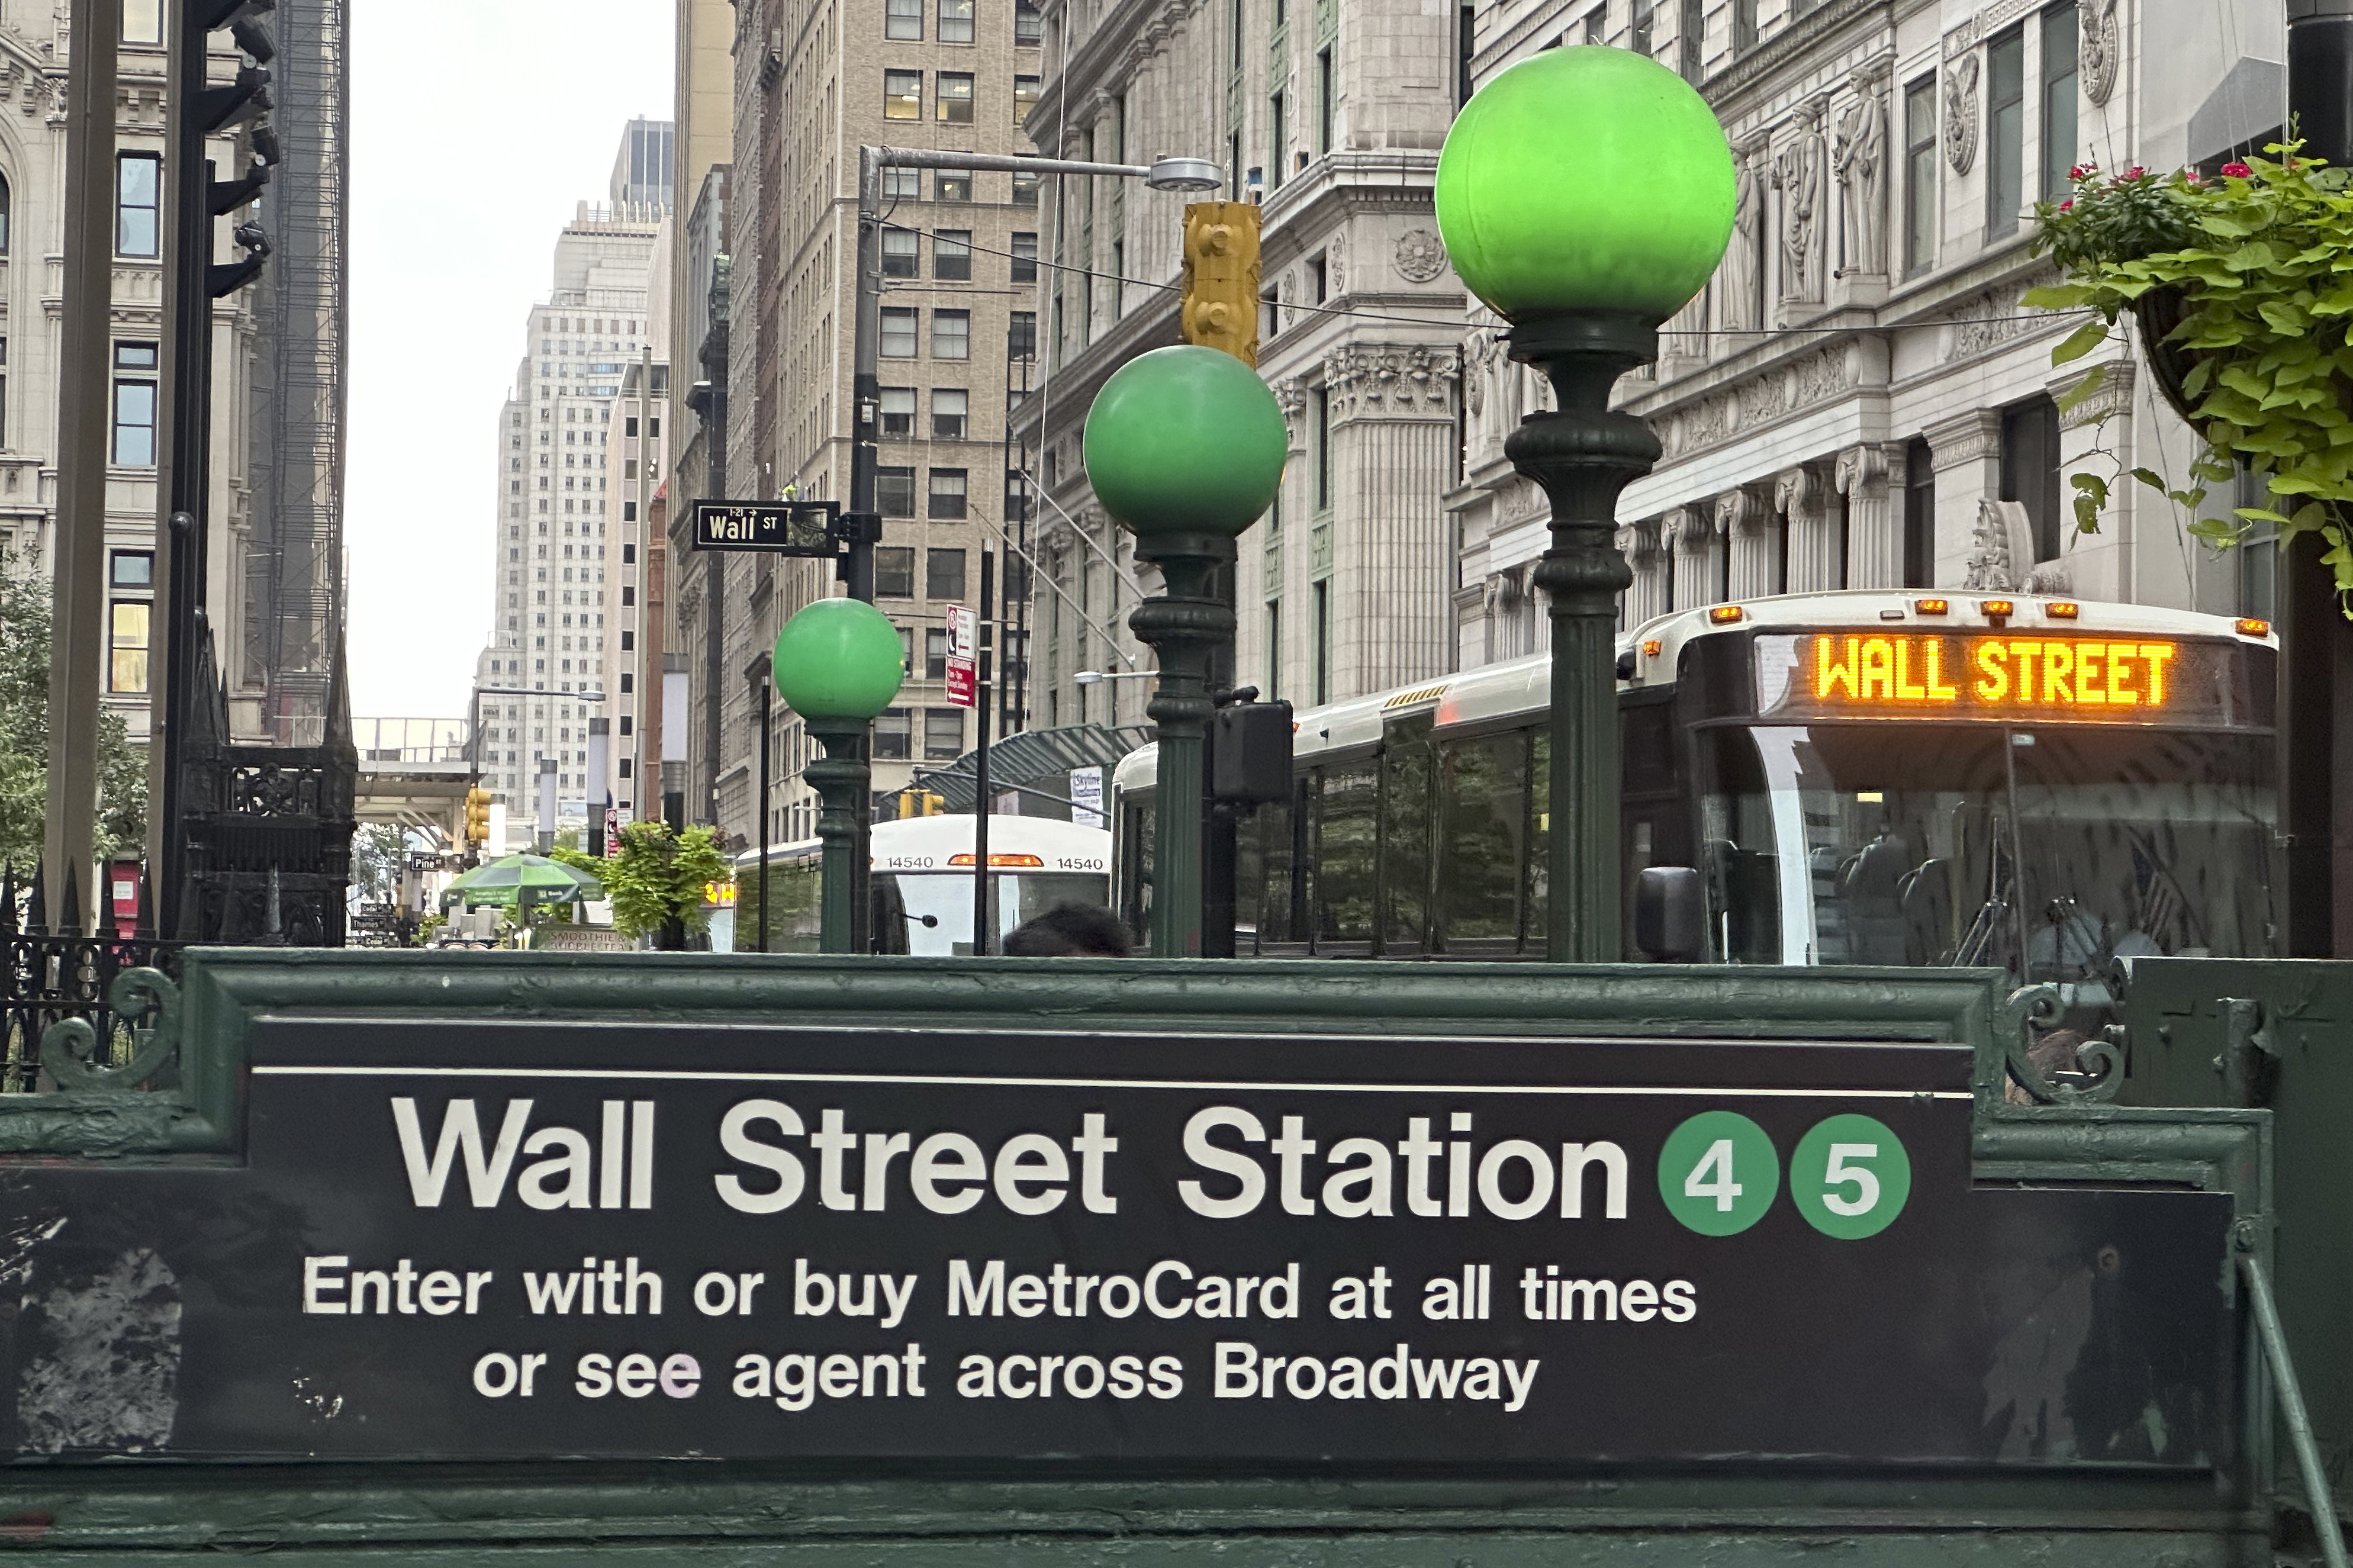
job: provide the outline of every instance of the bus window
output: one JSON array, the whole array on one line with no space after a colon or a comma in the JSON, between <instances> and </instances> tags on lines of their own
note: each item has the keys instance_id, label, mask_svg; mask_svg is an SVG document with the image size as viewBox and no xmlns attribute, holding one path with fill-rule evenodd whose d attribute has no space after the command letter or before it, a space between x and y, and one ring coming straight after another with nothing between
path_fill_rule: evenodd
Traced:
<instances>
[{"instance_id":1,"label":"bus window","mask_svg":"<svg viewBox=\"0 0 2353 1568\"><path fill-rule=\"evenodd\" d=\"M1430 923L1431 862L1431 799L1435 751L1430 738L1434 717L1428 711L1401 717L1385 725L1381 806L1380 891L1384 910L1380 934L1384 952L1412 954L1426 950Z\"/></svg>"},{"instance_id":2,"label":"bus window","mask_svg":"<svg viewBox=\"0 0 2353 1568\"><path fill-rule=\"evenodd\" d=\"M1116 911L1128 927L1138 949L1148 949L1151 934L1151 879L1156 820L1154 795L1128 798L1120 808L1118 836L1120 907Z\"/></svg>"},{"instance_id":3,"label":"bus window","mask_svg":"<svg viewBox=\"0 0 2353 1568\"><path fill-rule=\"evenodd\" d=\"M1330 767L1319 771L1315 940L1320 950L1333 944L1369 944L1374 937L1377 817L1378 796L1377 763L1368 760L1358 763Z\"/></svg>"},{"instance_id":4,"label":"bus window","mask_svg":"<svg viewBox=\"0 0 2353 1568\"><path fill-rule=\"evenodd\" d=\"M1253 925L1257 941L1252 950L1263 952L1269 944L1304 942L1305 933L1293 918L1292 880L1302 861L1293 846L1297 816L1293 802L1261 804L1240 826L1237 900L1237 921ZM1237 952L1243 951L1239 936Z\"/></svg>"},{"instance_id":5,"label":"bus window","mask_svg":"<svg viewBox=\"0 0 2353 1568\"><path fill-rule=\"evenodd\" d=\"M1517 944L1528 820L1526 731L1442 742L1439 749L1440 820L1437 889L1439 939L1444 952L1509 951Z\"/></svg>"}]
</instances>

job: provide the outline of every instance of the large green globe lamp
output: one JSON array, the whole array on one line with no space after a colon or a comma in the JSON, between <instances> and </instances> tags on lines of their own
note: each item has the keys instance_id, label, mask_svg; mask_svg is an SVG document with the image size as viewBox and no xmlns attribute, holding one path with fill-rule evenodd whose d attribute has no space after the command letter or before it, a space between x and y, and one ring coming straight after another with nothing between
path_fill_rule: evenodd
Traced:
<instances>
[{"instance_id":1,"label":"large green globe lamp","mask_svg":"<svg viewBox=\"0 0 2353 1568\"><path fill-rule=\"evenodd\" d=\"M788 620L776 639L772 665L776 691L824 747L825 754L807 763L804 773L821 799L818 834L823 843L820 946L827 954L852 952L858 837L856 806L871 784L865 741L871 723L896 697L904 676L902 647L895 626L871 605L844 597L814 601Z\"/></svg>"},{"instance_id":2,"label":"large green globe lamp","mask_svg":"<svg viewBox=\"0 0 2353 1568\"><path fill-rule=\"evenodd\" d=\"M1559 312L1609 311L1660 322L1682 308L1705 285L1724 254L1735 214L1735 175L1727 141L1709 105L1675 73L1632 51L1595 46L1548 49L1506 68L1475 95L1452 125L1439 163L1435 196L1441 237L1458 275L1495 313L1516 324Z\"/></svg>"},{"instance_id":3,"label":"large green globe lamp","mask_svg":"<svg viewBox=\"0 0 2353 1568\"><path fill-rule=\"evenodd\" d=\"M1157 653L1158 682L1146 713L1156 722L1159 747L1152 950L1156 956L1198 956L1201 952L1201 844L1204 734L1215 707L1208 679L1219 649L1230 649L1235 628L1234 610L1210 592L1215 573L1236 559L1235 539L1267 511L1279 489L1288 448L1286 425L1271 392L1250 365L1214 348L1187 345L1157 349L1130 361L1106 381L1089 411L1082 439L1085 465L1096 499L1136 537L1138 555L1160 568L1165 592L1135 607L1128 624Z\"/></svg>"},{"instance_id":4,"label":"large green globe lamp","mask_svg":"<svg viewBox=\"0 0 2353 1568\"><path fill-rule=\"evenodd\" d=\"M1617 500L1627 483L1651 470L1662 448L1641 420L1609 407L1613 387L1626 372L1657 358L1657 328L1706 286L1731 237L1736 179L1728 143L1711 108L1682 78L1639 53L1582 45L1544 51L1497 74L1457 116L1440 156L1434 194L1440 233L1458 274L1507 323L1511 357L1536 366L1554 385L1558 409L1528 417L1504 442L1514 468L1541 486L1552 503L1551 542L1534 575L1548 595L1552 636L1546 951L1556 962L1606 963L1623 959L1619 746L1614 647L1617 603L1632 576L1615 542Z\"/></svg>"}]
</instances>

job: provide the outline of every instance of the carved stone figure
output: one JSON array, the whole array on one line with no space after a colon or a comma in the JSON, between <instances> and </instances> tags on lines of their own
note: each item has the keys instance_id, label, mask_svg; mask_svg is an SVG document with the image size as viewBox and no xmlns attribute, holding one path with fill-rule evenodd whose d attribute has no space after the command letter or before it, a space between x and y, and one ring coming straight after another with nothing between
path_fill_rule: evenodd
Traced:
<instances>
[{"instance_id":1,"label":"carved stone figure","mask_svg":"<svg viewBox=\"0 0 2353 1568\"><path fill-rule=\"evenodd\" d=\"M1876 275L1886 271L1885 174L1887 115L1877 80L1858 79L1856 98L1840 118L1831 157L1840 186L1843 265L1841 273Z\"/></svg>"},{"instance_id":2,"label":"carved stone figure","mask_svg":"<svg viewBox=\"0 0 2353 1568\"><path fill-rule=\"evenodd\" d=\"M1719 291L1718 319L1724 328L1736 331L1759 328L1758 310L1765 194L1765 178L1761 149L1752 142L1736 149L1736 203L1733 227L1722 266L1723 289Z\"/></svg>"},{"instance_id":3,"label":"carved stone figure","mask_svg":"<svg viewBox=\"0 0 2353 1568\"><path fill-rule=\"evenodd\" d=\"M2116 80L2121 43L2116 0L2092 0L2082 16L2078 66L2084 94L2094 105L2104 105L2111 96Z\"/></svg>"},{"instance_id":4,"label":"carved stone figure","mask_svg":"<svg viewBox=\"0 0 2353 1568\"><path fill-rule=\"evenodd\" d=\"M1793 134L1775 161L1773 181L1782 194L1780 297L1785 303L1814 303L1822 300L1822 247L1825 186L1825 150L1820 102L1810 100L1798 105L1792 112Z\"/></svg>"},{"instance_id":5,"label":"carved stone figure","mask_svg":"<svg viewBox=\"0 0 2353 1568\"><path fill-rule=\"evenodd\" d=\"M1957 174L1966 174L1973 164L1978 143L1978 129L1979 63L1976 54L1968 51L1951 62L1946 70L1943 139L1947 163Z\"/></svg>"}]
</instances>

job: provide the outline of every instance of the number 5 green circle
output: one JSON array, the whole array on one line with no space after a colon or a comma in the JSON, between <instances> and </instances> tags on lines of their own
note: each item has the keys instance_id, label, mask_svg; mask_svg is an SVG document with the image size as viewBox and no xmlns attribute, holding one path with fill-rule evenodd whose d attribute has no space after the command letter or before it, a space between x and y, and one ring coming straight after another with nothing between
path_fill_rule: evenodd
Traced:
<instances>
[{"instance_id":1,"label":"number 5 green circle","mask_svg":"<svg viewBox=\"0 0 2353 1568\"><path fill-rule=\"evenodd\" d=\"M1657 1175L1662 1196L1673 1217L1687 1228L1703 1235L1721 1237L1737 1234L1753 1226L1769 1208L1779 1186L1779 1159L1768 1135L1753 1121L1734 1111L1710 1110L1691 1117L1671 1132L1662 1150Z\"/></svg>"},{"instance_id":2,"label":"number 5 green circle","mask_svg":"<svg viewBox=\"0 0 2353 1568\"><path fill-rule=\"evenodd\" d=\"M1908 1198L1912 1176L1907 1152L1896 1136L1883 1122L1861 1114L1842 1114L1824 1120L1804 1136L1792 1155L1789 1170L1790 1196L1801 1215L1819 1232L1839 1239L1859 1239L1878 1234L1897 1219Z\"/></svg>"}]
</instances>

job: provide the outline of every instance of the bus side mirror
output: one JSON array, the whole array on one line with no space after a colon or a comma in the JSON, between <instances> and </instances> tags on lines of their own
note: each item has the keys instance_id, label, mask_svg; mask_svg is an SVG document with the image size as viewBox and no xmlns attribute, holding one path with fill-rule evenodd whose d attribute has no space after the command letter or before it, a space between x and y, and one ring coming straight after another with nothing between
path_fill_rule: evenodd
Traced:
<instances>
[{"instance_id":1,"label":"bus side mirror","mask_svg":"<svg viewBox=\"0 0 2353 1568\"><path fill-rule=\"evenodd\" d=\"M1640 870L1635 891L1635 945L1651 960L1663 963L1692 963L1704 958L1705 948L1705 921L1702 879L1698 870L1683 867L1651 867Z\"/></svg>"}]
</instances>

